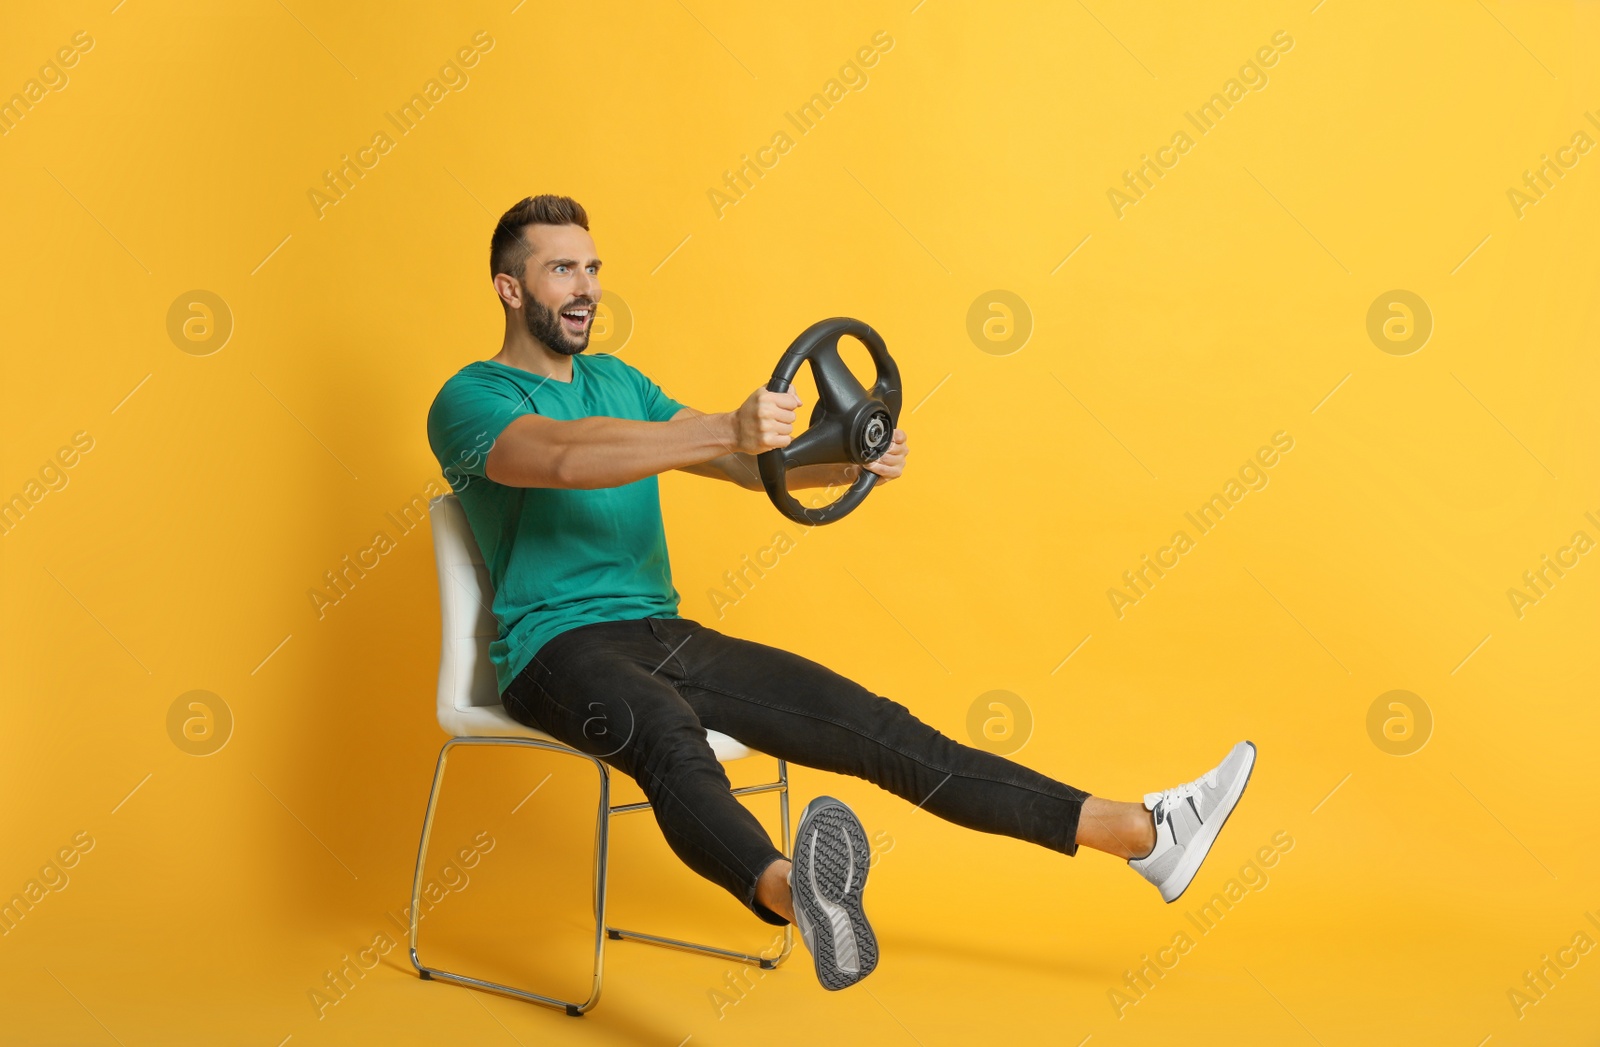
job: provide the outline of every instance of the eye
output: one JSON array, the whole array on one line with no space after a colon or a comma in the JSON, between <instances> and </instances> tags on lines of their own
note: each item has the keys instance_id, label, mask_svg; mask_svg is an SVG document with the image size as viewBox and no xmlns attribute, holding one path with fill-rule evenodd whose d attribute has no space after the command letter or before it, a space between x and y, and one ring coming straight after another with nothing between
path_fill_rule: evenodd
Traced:
<instances>
[{"instance_id":1,"label":"eye","mask_svg":"<svg viewBox=\"0 0 1600 1047\"><path fill-rule=\"evenodd\" d=\"M554 271L558 273L565 273L568 269L568 267L564 265L558 265L554 267Z\"/></svg>"}]
</instances>

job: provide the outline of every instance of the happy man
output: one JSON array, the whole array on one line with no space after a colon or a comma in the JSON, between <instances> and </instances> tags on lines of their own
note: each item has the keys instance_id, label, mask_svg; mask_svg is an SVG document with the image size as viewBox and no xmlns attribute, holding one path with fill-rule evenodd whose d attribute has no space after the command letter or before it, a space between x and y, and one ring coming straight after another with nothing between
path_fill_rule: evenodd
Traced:
<instances>
[{"instance_id":1,"label":"happy man","mask_svg":"<svg viewBox=\"0 0 1600 1047\"><path fill-rule=\"evenodd\" d=\"M526 197L501 217L491 238L491 275L506 321L498 354L465 365L444 384L427 415L428 440L462 505L490 573L499 635L489 648L505 708L514 719L603 760L639 782L672 849L692 870L722 886L768 924L796 923L824 988L845 989L875 969L879 947L861 904L871 850L859 819L839 800L819 796L801 814L793 856L780 854L759 822L735 797L705 734L712 729L778 759L867 780L952 823L1033 842L1071 856L1081 845L1123 858L1171 903L1186 889L1247 784L1256 758L1253 743L1240 742L1202 778L1131 803L1103 800L988 752L960 744L917 719L907 708L794 653L729 636L679 615L665 541L657 474L676 469L762 491L754 455L789 444L801 402L795 394L757 388L735 410L705 414L671 399L650 378L613 355L584 355L598 302L600 262L584 208L567 196ZM822 464L789 469L789 488L851 484L862 466ZM889 451L866 466L884 485L902 476L908 452L905 434L896 428Z\"/></svg>"}]
</instances>

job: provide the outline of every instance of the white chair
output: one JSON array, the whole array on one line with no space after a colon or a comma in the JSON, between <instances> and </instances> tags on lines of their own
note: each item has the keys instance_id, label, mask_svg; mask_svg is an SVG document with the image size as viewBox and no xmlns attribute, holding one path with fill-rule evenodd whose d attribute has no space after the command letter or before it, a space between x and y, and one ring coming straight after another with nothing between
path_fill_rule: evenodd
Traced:
<instances>
[{"instance_id":1,"label":"white chair","mask_svg":"<svg viewBox=\"0 0 1600 1047\"><path fill-rule=\"evenodd\" d=\"M601 996L604 941L629 939L731 959L770 970L783 963L793 948L793 928L785 926L783 950L774 959L611 927L605 923L610 817L649 810L649 802L610 806L610 768L600 760L512 719L502 705L488 648L497 633L491 581L459 500L452 492L435 499L429 505L439 579L442 633L436 718L450 737L441 749L424 818L413 890L409 932L411 961L423 979L440 979L560 1008L577 1017L595 1006ZM428 844L450 749L462 745L497 745L516 746L559 753L590 763L598 773L599 797L596 823L593 891L595 927L592 993L581 1004L423 965L418 956L418 928ZM731 790L736 796L776 791L779 802L783 853L791 851L786 762L778 759L776 781ZM717 758L724 763L758 754L726 735L708 730L707 737Z\"/></svg>"}]
</instances>

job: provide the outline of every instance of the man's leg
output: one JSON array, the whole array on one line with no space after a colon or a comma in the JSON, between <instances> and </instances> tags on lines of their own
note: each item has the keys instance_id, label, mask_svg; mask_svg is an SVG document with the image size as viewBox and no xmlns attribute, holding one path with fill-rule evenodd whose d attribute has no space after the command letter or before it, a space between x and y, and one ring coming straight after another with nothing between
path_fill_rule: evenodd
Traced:
<instances>
[{"instance_id":1,"label":"man's leg","mask_svg":"<svg viewBox=\"0 0 1600 1047\"><path fill-rule=\"evenodd\" d=\"M916 718L905 706L881 696L815 662L783 650L727 636L687 619L650 619L667 659L659 674L671 678L702 723L768 754L807 766L866 779L946 820L982 831L1008 835L1073 855L1080 842L1140 853L1150 845L1148 811L1142 828L1126 809L1139 805L1089 804L1090 795L1000 756L957 742Z\"/></svg>"},{"instance_id":2,"label":"man's leg","mask_svg":"<svg viewBox=\"0 0 1600 1047\"><path fill-rule=\"evenodd\" d=\"M663 671L675 671L677 686L706 725L763 750L798 763L865 778L954 823L1036 842L1071 855L1080 844L1124 858L1171 903L1186 890L1248 785L1256 760L1256 747L1246 740L1235 745L1218 765L1190 783L1145 795L1143 804L1108 802L987 752L959 744L916 719L908 710L809 660L778 649L728 637L686 620L652 620L652 628L673 646L673 659ZM757 893L770 908L789 893L775 868Z\"/></svg>"},{"instance_id":3,"label":"man's leg","mask_svg":"<svg viewBox=\"0 0 1600 1047\"><path fill-rule=\"evenodd\" d=\"M793 917L790 911L777 912L761 904L755 895L758 880L769 865L784 858L753 814L731 794L729 779L706 740L706 728L660 669L666 654L644 619L582 626L554 638L503 695L507 711L515 718L605 762L632 777L644 790L668 845L693 870L730 891L764 921L780 925Z\"/></svg>"},{"instance_id":4,"label":"man's leg","mask_svg":"<svg viewBox=\"0 0 1600 1047\"><path fill-rule=\"evenodd\" d=\"M687 619L648 619L665 657L659 672L671 678L702 723L780 759L866 779L947 820L982 831L1013 836L1072 855L1081 844L1126 859L1170 901L1183 892L1242 793L1254 764L1255 750L1247 741L1236 746L1222 764L1194 782L1146 797L1144 803L1121 803L1098 798L996 755L956 742L916 718L909 710L812 661L783 650L727 636ZM758 883L756 897L765 908L789 914L788 862L772 864Z\"/></svg>"}]
</instances>

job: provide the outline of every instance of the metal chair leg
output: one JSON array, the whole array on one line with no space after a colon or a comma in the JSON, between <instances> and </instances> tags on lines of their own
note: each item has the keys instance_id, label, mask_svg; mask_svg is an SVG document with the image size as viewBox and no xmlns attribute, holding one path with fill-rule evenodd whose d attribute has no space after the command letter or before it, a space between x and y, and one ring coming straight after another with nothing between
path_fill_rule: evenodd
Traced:
<instances>
[{"instance_id":1,"label":"metal chair leg","mask_svg":"<svg viewBox=\"0 0 1600 1047\"><path fill-rule=\"evenodd\" d=\"M422 978L442 980L562 1009L570 1016L580 1016L597 1005L602 989L607 867L609 847L609 772L602 762L576 750L536 739L467 737L450 739L441 750L425 815L413 888L410 918L410 959ZM418 952L418 924L427 850L450 749L458 745L516 745L581 757L597 767L600 785L596 824L593 894L595 917L595 936L592 991L587 1000L577 1003L421 964Z\"/></svg>"},{"instance_id":2,"label":"metal chair leg","mask_svg":"<svg viewBox=\"0 0 1600 1047\"><path fill-rule=\"evenodd\" d=\"M781 847L784 854L792 858L794 847L790 819L788 770L786 760L777 760L779 779L783 786L779 794L781 833ZM774 968L781 965L789 956L792 951L794 942L794 924L785 924L784 933L784 942L781 952L773 961Z\"/></svg>"},{"instance_id":3,"label":"metal chair leg","mask_svg":"<svg viewBox=\"0 0 1600 1047\"><path fill-rule=\"evenodd\" d=\"M775 969L787 959L793 948L793 924L786 924L784 930L784 945L777 957L767 957L619 928L607 927L605 932L613 940L631 940L653 945L735 960L767 970ZM788 797L788 778L786 761L779 759L778 764L778 779L774 782L734 789L733 795L748 795L767 792L777 792L779 797L781 832L781 850L787 857L792 850ZM650 809L648 802L617 806L611 810L613 815L632 813Z\"/></svg>"},{"instance_id":4,"label":"metal chair leg","mask_svg":"<svg viewBox=\"0 0 1600 1047\"><path fill-rule=\"evenodd\" d=\"M410 917L410 960L422 978L442 980L527 1001L564 1009L569 1016L579 1017L597 1004L602 990L604 940L630 940L735 960L770 970L779 967L793 951L793 925L785 925L782 951L773 958L606 926L605 920L607 875L609 859L609 822L613 814L625 814L650 809L649 803L610 806L609 769L601 760L572 748L532 738L462 737L448 740L441 749L425 814L414 881ZM593 967L593 990L586 1001L577 1003L421 964L418 952L418 925L427 851L450 749L458 745L511 745L545 750L586 759L597 768L600 788L596 822L593 902L596 926ZM779 800L782 852L787 855L792 852L787 763L779 759L777 781L733 790L737 796L777 791Z\"/></svg>"}]
</instances>

